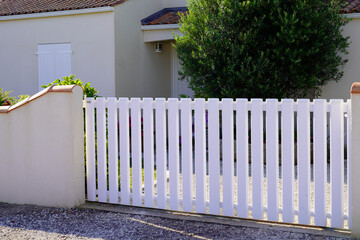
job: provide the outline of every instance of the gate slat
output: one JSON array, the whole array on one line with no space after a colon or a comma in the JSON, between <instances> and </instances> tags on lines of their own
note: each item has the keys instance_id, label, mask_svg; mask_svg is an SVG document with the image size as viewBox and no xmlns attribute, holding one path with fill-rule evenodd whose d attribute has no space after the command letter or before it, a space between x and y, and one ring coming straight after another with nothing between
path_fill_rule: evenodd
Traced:
<instances>
[{"instance_id":1,"label":"gate slat","mask_svg":"<svg viewBox=\"0 0 360 240\"><path fill-rule=\"evenodd\" d=\"M279 137L278 126L279 128L278 118L279 114L278 111L278 107L279 103L277 99L267 99L266 102L266 153L267 187L268 196L267 199L267 219L271 221L279 221Z\"/></svg>"},{"instance_id":2,"label":"gate slat","mask_svg":"<svg viewBox=\"0 0 360 240\"><path fill-rule=\"evenodd\" d=\"M167 166L166 151L166 131L165 98L155 99L156 115L156 152L157 188L157 207L159 208L166 209L167 204L166 199L167 194L166 191L167 184L166 175L167 169L166 164Z\"/></svg>"},{"instance_id":3,"label":"gate slat","mask_svg":"<svg viewBox=\"0 0 360 240\"><path fill-rule=\"evenodd\" d=\"M308 99L298 99L297 132L297 141L298 147L297 151L298 175L298 180L299 188L298 186L299 197L298 201L299 205L299 224L310 224L310 108Z\"/></svg>"},{"instance_id":4,"label":"gate slat","mask_svg":"<svg viewBox=\"0 0 360 240\"><path fill-rule=\"evenodd\" d=\"M126 205L130 205L130 165L129 160L130 162L129 153L129 98L119 98L119 125L120 139L119 143L120 155L120 173L121 199L121 203Z\"/></svg>"},{"instance_id":5,"label":"gate slat","mask_svg":"<svg viewBox=\"0 0 360 240\"><path fill-rule=\"evenodd\" d=\"M222 148L223 174L223 214L226 216L234 216L234 124L233 120L234 116L233 105L233 99L223 99L222 102Z\"/></svg>"},{"instance_id":6,"label":"gate slat","mask_svg":"<svg viewBox=\"0 0 360 240\"><path fill-rule=\"evenodd\" d=\"M108 135L109 169L109 202L115 204L119 202L119 189L118 168L118 152L117 117L117 98L108 98Z\"/></svg>"},{"instance_id":7,"label":"gate slat","mask_svg":"<svg viewBox=\"0 0 360 240\"><path fill-rule=\"evenodd\" d=\"M195 167L196 185L196 197L195 204L196 204L195 208L197 213L206 213L206 153L206 129L205 106L205 99L194 99L195 109L195 163L196 169Z\"/></svg>"},{"instance_id":8,"label":"gate slat","mask_svg":"<svg viewBox=\"0 0 360 240\"><path fill-rule=\"evenodd\" d=\"M327 149L326 126L326 100L320 99L314 99L314 114L313 118L314 132L314 171L315 193L315 212L314 217L315 225L320 226L327 226L327 212L326 208L327 194L326 186L327 182L326 180L327 158Z\"/></svg>"},{"instance_id":9,"label":"gate slat","mask_svg":"<svg viewBox=\"0 0 360 240\"><path fill-rule=\"evenodd\" d=\"M352 205L351 204L351 158L351 100L348 100L347 103L347 187L348 207L348 226L350 230L351 228L351 211L350 209Z\"/></svg>"},{"instance_id":10,"label":"gate slat","mask_svg":"<svg viewBox=\"0 0 360 240\"><path fill-rule=\"evenodd\" d=\"M208 143L209 143L208 147L209 155L209 210L210 214L220 214L220 166L219 143L219 99L209 99L208 104Z\"/></svg>"},{"instance_id":11,"label":"gate slat","mask_svg":"<svg viewBox=\"0 0 360 240\"><path fill-rule=\"evenodd\" d=\"M293 99L283 99L282 102L282 129L281 133L282 137L282 174L283 196L283 222L293 223L294 219L294 103Z\"/></svg>"},{"instance_id":12,"label":"gate slat","mask_svg":"<svg viewBox=\"0 0 360 240\"><path fill-rule=\"evenodd\" d=\"M179 210L179 108L179 104L178 99L169 99L168 122L168 127L169 149L169 171L170 193L170 210Z\"/></svg>"},{"instance_id":13,"label":"gate slat","mask_svg":"<svg viewBox=\"0 0 360 240\"><path fill-rule=\"evenodd\" d=\"M154 150L154 130L153 125L154 127L153 120L153 98L143 98L143 125L144 137L144 177L145 207L154 207Z\"/></svg>"},{"instance_id":14,"label":"gate slat","mask_svg":"<svg viewBox=\"0 0 360 240\"><path fill-rule=\"evenodd\" d=\"M193 212L193 179L192 142L192 118L191 99L187 98L183 98L180 103L181 105L181 137L182 171L183 193L183 204L182 202L183 211L189 212Z\"/></svg>"},{"instance_id":15,"label":"gate slat","mask_svg":"<svg viewBox=\"0 0 360 240\"><path fill-rule=\"evenodd\" d=\"M170 210L180 210L191 212L195 209L199 213L223 214L227 216L234 216L234 130L236 130L237 188L237 217L249 217L248 188L249 184L248 167L249 109L251 117L251 167L252 189L252 219L264 219L264 211L267 211L267 220L278 221L280 210L284 222L294 223L296 213L300 224L310 224L311 215L314 215L315 225L326 226L328 216L331 220L331 227L343 228L345 217L351 229L351 211L344 212L344 199L345 193L350 207L351 203L350 175L351 163L350 100L345 105L343 100L331 100L329 105L325 100L314 100L313 106L309 99L301 99L295 104L293 99L285 99L280 103L275 99L267 99L266 104L260 99L252 99L250 103L245 99L237 99L235 105L233 99L211 99L206 103L204 99L195 99L194 103L189 99L168 99L170 100L145 98L142 103L140 99L120 98L118 102L115 98L93 100L89 98L84 100L86 119L86 146L87 200L92 201L119 203L119 183L121 204L142 206L143 199L146 207L154 207L166 209L168 202ZM311 124L310 111L313 111L314 151L314 179L315 195L314 212L311 212L310 202L311 185L311 144L310 140ZM329 112L331 212L327 212L327 110ZM279 148L278 141L279 109L281 109L282 203L283 207L279 209ZM267 208L264 205L264 143L263 110L266 110ZM294 156L295 141L294 114L297 110L297 124L298 196L295 200L295 171ZM347 181L344 175L344 107L347 115ZM155 146L157 163L157 183L154 182L154 154ZM167 192L167 157L169 161L169 198ZM207 183L207 146L209 153L209 179ZM145 186L142 186L142 164L144 164ZM192 108L194 111L195 132L193 132ZM234 128L234 110L236 110L236 128ZM348 184L348 192L344 193L344 184ZM193 168L193 153L195 153L195 170ZM193 188L195 171L196 188ZM167 156L167 140L169 145L169 153ZM298 211L294 204L298 199ZM155 185L157 184L157 194L155 197ZM193 136L195 140L195 147L193 150ZM183 177L180 183L180 169ZM182 199L179 198L182 185ZM120 163L120 183L118 164ZM157 122L154 129L154 117ZM130 185L132 171L132 188ZM142 144L142 129L144 135ZM156 145L154 143L156 131Z\"/></svg>"},{"instance_id":16,"label":"gate slat","mask_svg":"<svg viewBox=\"0 0 360 240\"><path fill-rule=\"evenodd\" d=\"M343 104L343 100L338 99L336 100L330 100L331 109L330 112L330 151L331 187L331 226L338 228L343 228L344 224L344 158L344 135L343 137L344 129Z\"/></svg>"},{"instance_id":17,"label":"gate slat","mask_svg":"<svg viewBox=\"0 0 360 240\"><path fill-rule=\"evenodd\" d=\"M96 124L97 128L97 154L98 176L98 202L107 202L107 181L106 150L106 123L105 102L105 98L98 98L96 101L97 120Z\"/></svg>"},{"instance_id":18,"label":"gate slat","mask_svg":"<svg viewBox=\"0 0 360 240\"><path fill-rule=\"evenodd\" d=\"M138 206L142 206L142 158L141 154L142 150L141 143L141 100L138 98L132 98L131 101L131 147L132 169L132 190L133 196L132 194L133 205Z\"/></svg>"},{"instance_id":19,"label":"gate slat","mask_svg":"<svg viewBox=\"0 0 360 240\"><path fill-rule=\"evenodd\" d=\"M263 220L263 157L263 101L260 99L252 99L251 102L251 151L252 189L252 218Z\"/></svg>"},{"instance_id":20,"label":"gate slat","mask_svg":"<svg viewBox=\"0 0 360 240\"><path fill-rule=\"evenodd\" d=\"M96 201L96 177L95 154L95 134L94 103L94 99L92 98L88 98L84 101L86 101L86 161L87 184L87 200L90 201Z\"/></svg>"},{"instance_id":21,"label":"gate slat","mask_svg":"<svg viewBox=\"0 0 360 240\"><path fill-rule=\"evenodd\" d=\"M236 99L236 144L237 148L236 152L237 156L237 188L238 206L237 210L238 217L243 218L249 218L249 206L248 197L249 187L248 178L249 172L248 143L248 99Z\"/></svg>"}]
</instances>

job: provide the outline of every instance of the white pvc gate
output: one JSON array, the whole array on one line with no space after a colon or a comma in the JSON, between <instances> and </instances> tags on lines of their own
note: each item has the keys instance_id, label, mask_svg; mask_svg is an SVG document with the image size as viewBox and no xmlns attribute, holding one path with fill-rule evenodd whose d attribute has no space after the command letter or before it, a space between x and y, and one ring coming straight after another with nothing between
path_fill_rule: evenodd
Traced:
<instances>
[{"instance_id":1,"label":"white pvc gate","mask_svg":"<svg viewBox=\"0 0 360 240\"><path fill-rule=\"evenodd\" d=\"M193 100L187 99L157 99L100 98L83 100L86 111L86 154L87 200L119 204L248 218L342 228L350 228L349 204L350 154L350 101L334 100L316 100L312 102L306 99L298 100L286 99L279 102L273 99L266 100L226 99Z\"/></svg>"}]
</instances>

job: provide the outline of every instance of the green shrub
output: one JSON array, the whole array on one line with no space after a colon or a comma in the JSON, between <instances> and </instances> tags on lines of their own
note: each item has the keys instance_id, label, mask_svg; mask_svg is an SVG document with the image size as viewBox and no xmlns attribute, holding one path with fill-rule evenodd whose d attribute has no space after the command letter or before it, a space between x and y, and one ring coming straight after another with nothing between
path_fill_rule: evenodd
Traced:
<instances>
[{"instance_id":1,"label":"green shrub","mask_svg":"<svg viewBox=\"0 0 360 240\"><path fill-rule=\"evenodd\" d=\"M3 93L3 89L0 88L0 106L13 105L29 97L28 95L19 95L18 98L14 97L11 97L10 95L12 91L4 91Z\"/></svg>"},{"instance_id":2,"label":"green shrub","mask_svg":"<svg viewBox=\"0 0 360 240\"><path fill-rule=\"evenodd\" d=\"M342 28L348 21L339 14L340 2L334 1L312 0L308 1L266 0L247 1L241 0L189 0L189 13L181 16L180 29L184 36L175 36L179 60L183 67L180 73L183 79L188 80L190 88L194 90L195 97L240 98L283 98L302 97L320 93L320 87L332 80L339 81L343 75L341 69L347 61L342 57L346 54L349 44L348 37L342 36Z\"/></svg>"},{"instance_id":3,"label":"green shrub","mask_svg":"<svg viewBox=\"0 0 360 240\"><path fill-rule=\"evenodd\" d=\"M62 79L64 80L57 79L51 83L50 83L47 85L43 85L40 87L45 88L46 88L55 84L56 85L80 85L83 87L84 91L84 96L89 97L100 97L97 95L98 91L93 87L92 88L90 82L84 84L80 79L74 79L75 77L76 76L71 74L70 76L64 76Z\"/></svg>"}]
</instances>

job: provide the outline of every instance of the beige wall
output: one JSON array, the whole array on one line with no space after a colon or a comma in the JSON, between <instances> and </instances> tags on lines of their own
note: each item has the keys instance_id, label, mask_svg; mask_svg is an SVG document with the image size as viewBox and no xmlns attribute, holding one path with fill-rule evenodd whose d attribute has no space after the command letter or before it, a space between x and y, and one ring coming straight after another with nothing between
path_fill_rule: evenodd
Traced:
<instances>
[{"instance_id":1,"label":"beige wall","mask_svg":"<svg viewBox=\"0 0 360 240\"><path fill-rule=\"evenodd\" d=\"M347 24L344 30L344 36L350 36L350 41L352 42L349 48L349 54L345 57L350 60L348 62L344 68L344 75L342 79L337 83L333 81L328 84L322 88L322 93L321 98L332 99L350 99L350 94L349 90L354 82L360 81L360 19L358 18L353 20Z\"/></svg>"},{"instance_id":2,"label":"beige wall","mask_svg":"<svg viewBox=\"0 0 360 240\"><path fill-rule=\"evenodd\" d=\"M182 7L187 5L186 0L163 0L163 2L164 8L175 7Z\"/></svg>"},{"instance_id":3,"label":"beige wall","mask_svg":"<svg viewBox=\"0 0 360 240\"><path fill-rule=\"evenodd\" d=\"M164 8L162 0L129 0L122 4L115 7L115 15L116 29L115 33L116 51L116 97L170 97L171 93L171 54L169 42L164 42L164 49L163 53L155 53L155 43L144 43L144 39L140 21L144 18Z\"/></svg>"},{"instance_id":4,"label":"beige wall","mask_svg":"<svg viewBox=\"0 0 360 240\"><path fill-rule=\"evenodd\" d=\"M70 208L85 202L84 163L84 132L82 102L83 89L77 86L69 92L50 92L38 98L7 113L0 113L0 202L19 204L32 204L45 206ZM1 111L7 107L0 107Z\"/></svg>"},{"instance_id":5,"label":"beige wall","mask_svg":"<svg viewBox=\"0 0 360 240\"><path fill-rule=\"evenodd\" d=\"M360 143L360 120L359 122L360 114L360 82L354 84L351 90L351 113L352 111L351 117L352 131L351 138L351 142L353 147L351 147L351 166L350 170L351 176L351 206L349 206L351 217L351 232L354 239L360 239L360 189L358 186L360 179L359 170L360 172L360 152L357 147Z\"/></svg>"},{"instance_id":6,"label":"beige wall","mask_svg":"<svg viewBox=\"0 0 360 240\"><path fill-rule=\"evenodd\" d=\"M72 51L72 72L84 82L90 82L94 87L100 91L99 95L106 96L115 96L115 62L114 12L107 12L105 13L97 13L67 16L17 20L0 21L0 88L7 90L13 90L14 95L23 94L33 94L38 91L38 74L37 57L35 54L38 44L53 43L71 43Z\"/></svg>"}]
</instances>

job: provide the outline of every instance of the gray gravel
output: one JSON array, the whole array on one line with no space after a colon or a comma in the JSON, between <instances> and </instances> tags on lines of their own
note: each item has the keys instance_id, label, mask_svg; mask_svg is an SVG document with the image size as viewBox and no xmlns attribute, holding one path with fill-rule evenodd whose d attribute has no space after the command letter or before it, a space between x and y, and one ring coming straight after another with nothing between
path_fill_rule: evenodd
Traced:
<instances>
[{"instance_id":1,"label":"gray gravel","mask_svg":"<svg viewBox=\"0 0 360 240\"><path fill-rule=\"evenodd\" d=\"M111 212L89 209L65 209L49 208L26 205L20 205L0 204L0 239L350 239L342 237L328 237L320 235L297 232L289 230L280 230L275 228L234 226L223 224L218 224L178 219L169 219L169 218Z\"/></svg>"}]
</instances>

